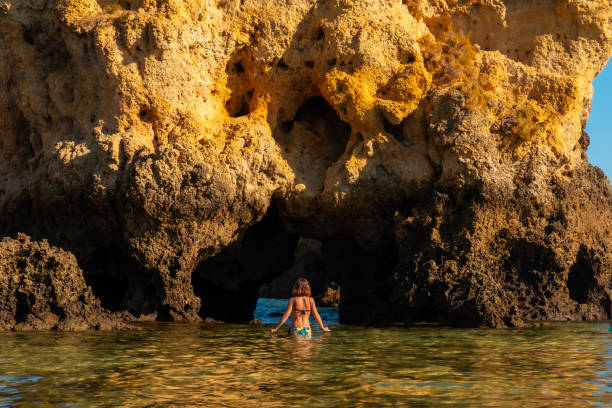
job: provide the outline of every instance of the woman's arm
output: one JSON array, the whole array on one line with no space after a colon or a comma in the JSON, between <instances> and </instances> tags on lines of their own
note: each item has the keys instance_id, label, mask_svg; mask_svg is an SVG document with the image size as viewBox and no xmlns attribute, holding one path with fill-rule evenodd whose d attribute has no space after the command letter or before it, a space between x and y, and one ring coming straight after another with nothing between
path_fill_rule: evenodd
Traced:
<instances>
[{"instance_id":1,"label":"woman's arm","mask_svg":"<svg viewBox=\"0 0 612 408\"><path fill-rule=\"evenodd\" d=\"M328 327L324 326L320 316L316 307L314 299L311 296L310 300L311 304L311 308L316 321L323 331L328 332L330 331Z\"/></svg>"},{"instance_id":2,"label":"woman's arm","mask_svg":"<svg viewBox=\"0 0 612 408\"><path fill-rule=\"evenodd\" d=\"M281 319L275 328L271 329L272 333L276 332L286 321L290 315L293 308L294 299L292 296L289 301L285 312Z\"/></svg>"}]
</instances>

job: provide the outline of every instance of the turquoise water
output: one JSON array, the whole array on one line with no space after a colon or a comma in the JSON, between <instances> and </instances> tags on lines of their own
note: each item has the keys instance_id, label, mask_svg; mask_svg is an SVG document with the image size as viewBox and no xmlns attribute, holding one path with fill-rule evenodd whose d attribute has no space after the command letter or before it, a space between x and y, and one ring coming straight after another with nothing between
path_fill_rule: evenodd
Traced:
<instances>
[{"instance_id":1,"label":"turquoise water","mask_svg":"<svg viewBox=\"0 0 612 408\"><path fill-rule=\"evenodd\" d=\"M268 331L270 326L177 324L159 323L142 325L142 330L130 332L40 333L0 333L0 406L141 407L201 406L208 407L276 407L299 406L325 407L398 406L421 407L571 407L612 406L612 336L606 323L581 323L547 324L541 328L504 330L433 328L368 328L338 325L335 309L321 309L322 315L331 325L332 333L324 334L315 327L313 341L295 341L283 335L272 337ZM261 299L255 316L267 323L275 323L278 319L267 314L284 311L285 302Z\"/></svg>"}]
</instances>

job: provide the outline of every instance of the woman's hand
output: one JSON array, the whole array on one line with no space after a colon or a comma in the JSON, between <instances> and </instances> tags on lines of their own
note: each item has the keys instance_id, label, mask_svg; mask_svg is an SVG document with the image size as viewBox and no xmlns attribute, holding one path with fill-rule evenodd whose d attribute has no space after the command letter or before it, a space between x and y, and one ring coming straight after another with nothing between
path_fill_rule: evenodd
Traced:
<instances>
[{"instance_id":1,"label":"woman's hand","mask_svg":"<svg viewBox=\"0 0 612 408\"><path fill-rule=\"evenodd\" d=\"M274 328L270 329L271 334L273 334L279 329L277 328Z\"/></svg>"},{"instance_id":2,"label":"woman's hand","mask_svg":"<svg viewBox=\"0 0 612 408\"><path fill-rule=\"evenodd\" d=\"M322 330L325 332L330 332L330 330L327 326L323 326L325 327L322 327Z\"/></svg>"}]
</instances>

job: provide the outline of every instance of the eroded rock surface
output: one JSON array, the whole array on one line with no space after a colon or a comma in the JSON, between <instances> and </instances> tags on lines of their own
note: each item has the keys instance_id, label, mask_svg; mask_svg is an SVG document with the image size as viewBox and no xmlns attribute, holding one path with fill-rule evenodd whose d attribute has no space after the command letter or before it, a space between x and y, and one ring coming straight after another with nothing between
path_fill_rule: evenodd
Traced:
<instances>
[{"instance_id":1,"label":"eroded rock surface","mask_svg":"<svg viewBox=\"0 0 612 408\"><path fill-rule=\"evenodd\" d=\"M290 2L251 0L150 1L64 0L34 1L3 0L0 11L0 235L13 236L20 231L74 253L93 292L107 307L157 319L196 320L209 316L242 321L251 314L258 288L288 267L299 236L320 240L325 269L341 285L340 313L343 321L373 324L425 320L464 325L513 326L535 319L602 319L608 317L611 273L612 195L609 180L586 160L588 137L583 130L589 113L593 79L612 54L612 11L608 0L470 1L295 0ZM273 207L274 221L264 221Z\"/></svg>"},{"instance_id":2,"label":"eroded rock surface","mask_svg":"<svg viewBox=\"0 0 612 408\"><path fill-rule=\"evenodd\" d=\"M72 330L128 328L121 319L105 310L86 284L76 260L72 254L49 245L47 241L35 242L21 233L17 239L4 238L0 243L0 330Z\"/></svg>"}]
</instances>

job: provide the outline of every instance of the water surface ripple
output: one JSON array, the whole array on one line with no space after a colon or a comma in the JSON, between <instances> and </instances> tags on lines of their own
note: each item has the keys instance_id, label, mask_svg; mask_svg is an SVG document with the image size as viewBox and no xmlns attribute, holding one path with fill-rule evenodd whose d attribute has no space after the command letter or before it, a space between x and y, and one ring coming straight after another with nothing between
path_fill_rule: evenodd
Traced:
<instances>
[{"instance_id":1,"label":"water surface ripple","mask_svg":"<svg viewBox=\"0 0 612 408\"><path fill-rule=\"evenodd\" d=\"M203 406L208 407L275 407L298 406L324 407L399 406L422 407L569 407L612 406L612 334L605 323L585 323L549 324L542 328L501 330L434 328L363 328L338 325L333 309L324 309L324 317L331 321L332 333L326 335L315 329L312 341L293 341L282 335L271 337L265 327L238 325L205 326L196 324L148 324L136 332L36 333L0 333L0 407L41 406L98 407L108 406L139 407ZM278 320L267 315L282 308L283 302L260 300L257 315L267 324Z\"/></svg>"}]
</instances>

